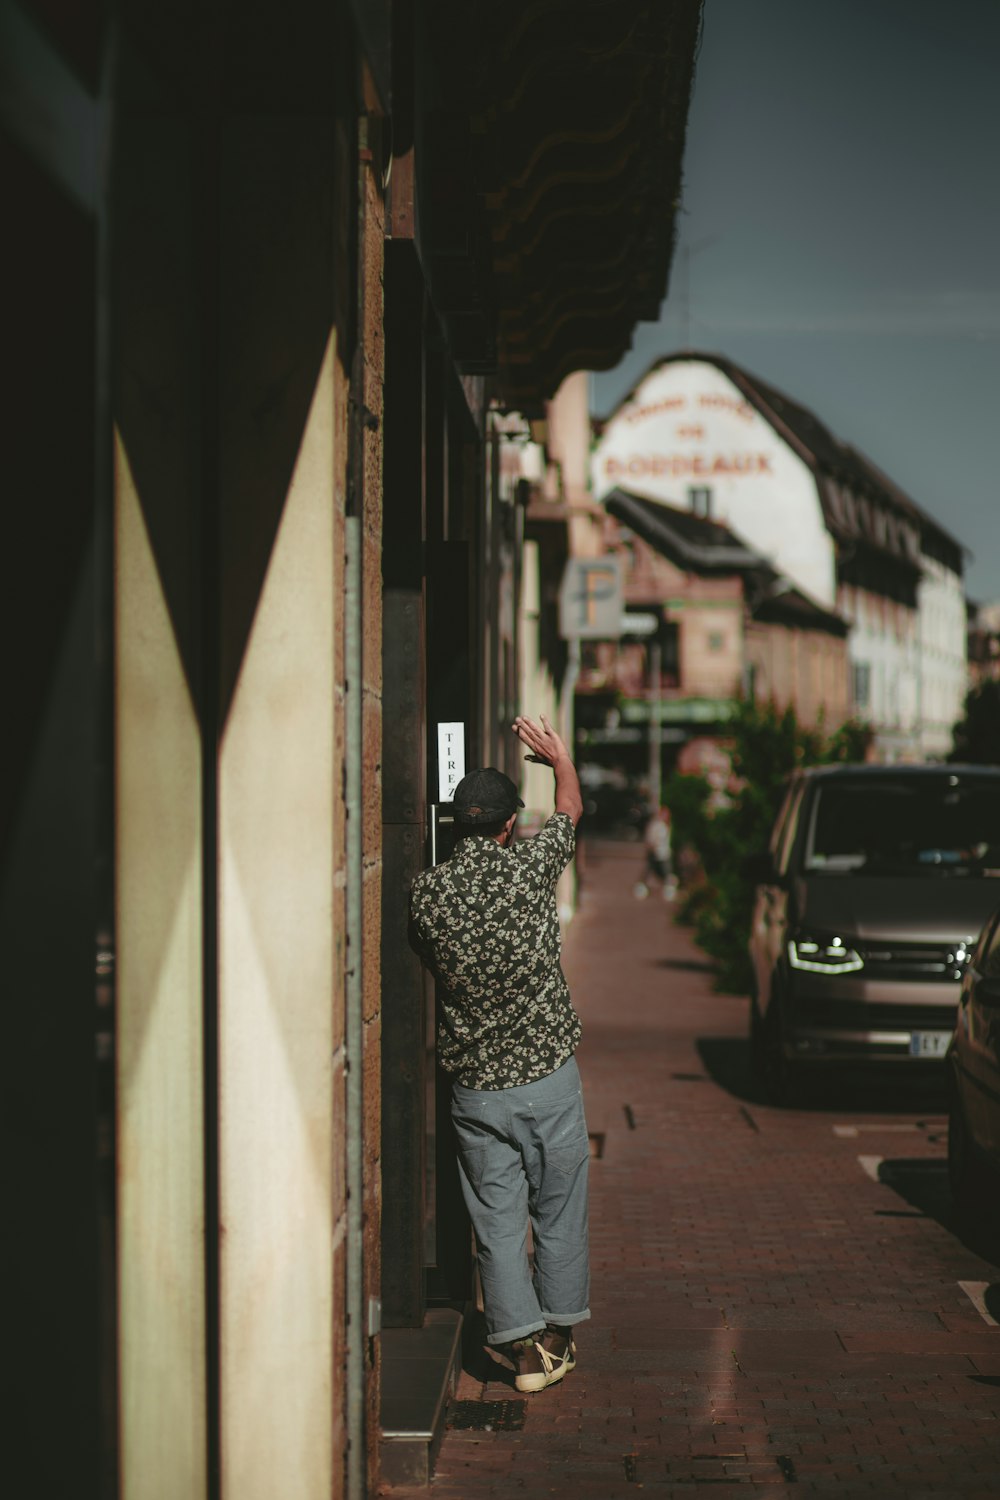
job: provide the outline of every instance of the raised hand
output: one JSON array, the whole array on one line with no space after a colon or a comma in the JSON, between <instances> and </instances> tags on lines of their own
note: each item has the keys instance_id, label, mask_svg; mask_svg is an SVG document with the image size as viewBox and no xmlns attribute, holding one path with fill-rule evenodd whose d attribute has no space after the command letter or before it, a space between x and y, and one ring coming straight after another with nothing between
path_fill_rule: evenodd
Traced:
<instances>
[{"instance_id":1,"label":"raised hand","mask_svg":"<svg viewBox=\"0 0 1000 1500\"><path fill-rule=\"evenodd\" d=\"M513 723L513 730L530 752L526 757L527 761L553 766L562 758L569 758L569 752L564 742L543 714L537 722L526 716L518 716Z\"/></svg>"}]
</instances>

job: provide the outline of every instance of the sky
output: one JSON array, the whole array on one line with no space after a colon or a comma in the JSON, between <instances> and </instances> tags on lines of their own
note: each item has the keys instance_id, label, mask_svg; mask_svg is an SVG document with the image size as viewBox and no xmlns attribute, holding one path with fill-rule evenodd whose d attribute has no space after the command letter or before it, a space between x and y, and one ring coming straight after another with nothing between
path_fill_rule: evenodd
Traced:
<instances>
[{"instance_id":1,"label":"sky","mask_svg":"<svg viewBox=\"0 0 1000 1500\"><path fill-rule=\"evenodd\" d=\"M977 602L1000 599L1000 2L998 0L737 0L707 0L684 156L684 190L669 289L659 322L638 325L630 352L615 369L591 377L591 409L604 417L658 358L684 348L725 355L811 409L840 438L861 449L967 549L965 591Z\"/></svg>"}]
</instances>

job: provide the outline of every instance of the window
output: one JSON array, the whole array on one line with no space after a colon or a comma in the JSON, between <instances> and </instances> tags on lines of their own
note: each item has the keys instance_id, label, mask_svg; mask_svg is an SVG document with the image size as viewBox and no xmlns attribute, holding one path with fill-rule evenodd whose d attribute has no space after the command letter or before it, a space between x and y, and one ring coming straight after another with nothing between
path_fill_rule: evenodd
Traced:
<instances>
[{"instance_id":1,"label":"window","mask_svg":"<svg viewBox=\"0 0 1000 1500\"><path fill-rule=\"evenodd\" d=\"M708 634L707 644L709 652L718 652L724 649L726 639L724 633L717 631L713 631Z\"/></svg>"},{"instance_id":2,"label":"window","mask_svg":"<svg viewBox=\"0 0 1000 1500\"><path fill-rule=\"evenodd\" d=\"M814 796L805 859L806 872L844 875L863 869L865 873L916 876L994 876L1000 856L1000 778L945 772L902 773L867 777L832 776L817 786Z\"/></svg>"},{"instance_id":3,"label":"window","mask_svg":"<svg viewBox=\"0 0 1000 1500\"><path fill-rule=\"evenodd\" d=\"M870 665L866 663L854 663L852 667L852 693L854 706L859 709L867 709L870 705Z\"/></svg>"},{"instance_id":4,"label":"window","mask_svg":"<svg viewBox=\"0 0 1000 1500\"><path fill-rule=\"evenodd\" d=\"M689 507L693 514L711 518L712 508L712 488L707 486L699 486L695 487L689 487L687 492L688 496Z\"/></svg>"},{"instance_id":5,"label":"window","mask_svg":"<svg viewBox=\"0 0 1000 1500\"><path fill-rule=\"evenodd\" d=\"M769 848L776 861L793 802L801 790L799 783L792 783L787 790L771 831L769 842Z\"/></svg>"},{"instance_id":6,"label":"window","mask_svg":"<svg viewBox=\"0 0 1000 1500\"><path fill-rule=\"evenodd\" d=\"M804 784L800 782L793 785L788 798L786 810L778 832L773 841L772 849L775 857L776 866L780 874L787 873L792 849L799 826L799 817L803 802Z\"/></svg>"},{"instance_id":7,"label":"window","mask_svg":"<svg viewBox=\"0 0 1000 1500\"><path fill-rule=\"evenodd\" d=\"M660 628L662 682L665 687L677 687L680 681L679 623L675 621L665 620Z\"/></svg>"}]
</instances>

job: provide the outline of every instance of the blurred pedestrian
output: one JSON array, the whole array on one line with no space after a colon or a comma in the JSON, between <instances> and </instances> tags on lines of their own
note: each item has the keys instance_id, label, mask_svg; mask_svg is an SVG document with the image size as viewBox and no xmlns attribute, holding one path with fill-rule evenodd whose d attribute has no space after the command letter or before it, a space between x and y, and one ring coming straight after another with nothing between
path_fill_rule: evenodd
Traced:
<instances>
[{"instance_id":1,"label":"blurred pedestrian","mask_svg":"<svg viewBox=\"0 0 1000 1500\"><path fill-rule=\"evenodd\" d=\"M673 900L676 894L676 881L673 873L671 820L668 808L661 805L647 820L644 831L646 861L643 875L634 887L635 897L642 899L648 895L652 884L658 885L664 900Z\"/></svg>"},{"instance_id":2,"label":"blurred pedestrian","mask_svg":"<svg viewBox=\"0 0 1000 1500\"><path fill-rule=\"evenodd\" d=\"M555 883L572 858L582 805L578 776L566 746L547 721L519 716L512 725L533 761L550 765L555 777L555 811L536 836L515 842L514 832L520 800L514 782L494 767L472 770L456 787L453 810L460 839L448 861L420 873L412 884L410 911L411 942L437 980L439 1060L452 1077L452 1107L462 1188L475 1232L488 1342L506 1351L514 1367L516 1389L531 1393L559 1381L575 1364L574 1326L589 1317L588 1186L589 1144L575 1051L582 1031L561 968ZM529 1222L534 1246L533 1270L526 1254Z\"/></svg>"}]
</instances>

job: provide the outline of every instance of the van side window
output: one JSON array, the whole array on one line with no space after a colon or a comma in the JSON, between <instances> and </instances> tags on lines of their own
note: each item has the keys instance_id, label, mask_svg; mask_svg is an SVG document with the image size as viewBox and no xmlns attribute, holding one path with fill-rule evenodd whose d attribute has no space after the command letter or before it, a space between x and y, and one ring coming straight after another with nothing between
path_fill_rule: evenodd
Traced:
<instances>
[{"instance_id":1,"label":"van side window","mask_svg":"<svg viewBox=\"0 0 1000 1500\"><path fill-rule=\"evenodd\" d=\"M768 846L776 865L790 810L795 801L799 787L799 782L793 781L786 792L782 803L772 828Z\"/></svg>"},{"instance_id":2,"label":"van side window","mask_svg":"<svg viewBox=\"0 0 1000 1500\"><path fill-rule=\"evenodd\" d=\"M779 874L785 875L788 870L792 849L796 839L805 792L805 785L800 782L795 786L775 852L775 863Z\"/></svg>"}]
</instances>

